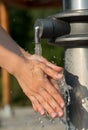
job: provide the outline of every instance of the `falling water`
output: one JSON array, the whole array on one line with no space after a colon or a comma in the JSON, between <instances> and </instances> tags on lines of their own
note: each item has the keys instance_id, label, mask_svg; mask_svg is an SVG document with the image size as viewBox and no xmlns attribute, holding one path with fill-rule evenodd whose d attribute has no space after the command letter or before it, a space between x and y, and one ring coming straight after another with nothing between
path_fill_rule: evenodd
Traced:
<instances>
[{"instance_id":1,"label":"falling water","mask_svg":"<svg viewBox=\"0 0 88 130\"><path fill-rule=\"evenodd\" d=\"M36 27L35 28L35 54L40 55L42 55L42 50L41 41L39 35L39 30L40 30L38 26Z\"/></svg>"},{"instance_id":2,"label":"falling water","mask_svg":"<svg viewBox=\"0 0 88 130\"><path fill-rule=\"evenodd\" d=\"M40 43L36 43L35 46L35 54L40 55L42 55L42 48Z\"/></svg>"}]
</instances>

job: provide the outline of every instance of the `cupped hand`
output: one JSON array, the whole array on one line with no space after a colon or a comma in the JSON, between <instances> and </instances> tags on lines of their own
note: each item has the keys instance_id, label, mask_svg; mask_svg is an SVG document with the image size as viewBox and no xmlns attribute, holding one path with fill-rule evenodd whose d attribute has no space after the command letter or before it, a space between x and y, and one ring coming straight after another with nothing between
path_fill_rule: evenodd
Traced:
<instances>
[{"instance_id":1,"label":"cupped hand","mask_svg":"<svg viewBox=\"0 0 88 130\"><path fill-rule=\"evenodd\" d=\"M59 80L63 78L62 69L63 71L62 67L59 67L51 63L41 56L36 55L32 55L30 56L26 56L26 60L23 60L19 69L21 69L20 70L16 72L15 76L17 79L24 92L31 101L33 106L34 110L41 113L42 115L46 113L47 112L52 116L50 117L54 118L58 116L61 117L64 115L64 111L65 103L63 99L60 91L58 86L56 82L56 80Z\"/></svg>"}]
</instances>

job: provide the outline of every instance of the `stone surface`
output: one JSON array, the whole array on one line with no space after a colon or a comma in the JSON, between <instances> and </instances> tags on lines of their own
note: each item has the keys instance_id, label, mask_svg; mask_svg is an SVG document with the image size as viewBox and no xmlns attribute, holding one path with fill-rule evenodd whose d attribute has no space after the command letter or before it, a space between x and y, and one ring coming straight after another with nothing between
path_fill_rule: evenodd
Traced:
<instances>
[{"instance_id":1,"label":"stone surface","mask_svg":"<svg viewBox=\"0 0 88 130\"><path fill-rule=\"evenodd\" d=\"M32 108L28 107L15 107L17 108L13 108L14 114L10 117L6 118L8 117L3 116L3 112L4 111L0 110L0 130L65 130L65 125L63 125L63 123L58 119L60 118L57 118L53 120L49 117L45 117L40 115L40 114L34 112Z\"/></svg>"}]
</instances>

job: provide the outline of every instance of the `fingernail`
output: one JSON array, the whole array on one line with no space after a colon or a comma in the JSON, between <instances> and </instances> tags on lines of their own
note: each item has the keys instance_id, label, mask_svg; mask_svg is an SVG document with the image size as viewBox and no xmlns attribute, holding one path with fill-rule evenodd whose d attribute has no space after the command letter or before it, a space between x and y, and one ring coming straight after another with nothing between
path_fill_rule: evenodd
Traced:
<instances>
[{"instance_id":1,"label":"fingernail","mask_svg":"<svg viewBox=\"0 0 88 130\"><path fill-rule=\"evenodd\" d=\"M41 112L41 115L44 115L45 113L45 111L43 109Z\"/></svg>"},{"instance_id":2,"label":"fingernail","mask_svg":"<svg viewBox=\"0 0 88 130\"><path fill-rule=\"evenodd\" d=\"M57 113L53 113L51 114L52 118L55 118L57 115Z\"/></svg>"},{"instance_id":3,"label":"fingernail","mask_svg":"<svg viewBox=\"0 0 88 130\"><path fill-rule=\"evenodd\" d=\"M61 107L64 108L65 106L65 104L63 103L61 103Z\"/></svg>"},{"instance_id":4,"label":"fingernail","mask_svg":"<svg viewBox=\"0 0 88 130\"><path fill-rule=\"evenodd\" d=\"M63 116L63 112L60 112L58 113L60 117Z\"/></svg>"},{"instance_id":5,"label":"fingernail","mask_svg":"<svg viewBox=\"0 0 88 130\"><path fill-rule=\"evenodd\" d=\"M58 74L58 78L61 79L63 78L63 74Z\"/></svg>"}]
</instances>

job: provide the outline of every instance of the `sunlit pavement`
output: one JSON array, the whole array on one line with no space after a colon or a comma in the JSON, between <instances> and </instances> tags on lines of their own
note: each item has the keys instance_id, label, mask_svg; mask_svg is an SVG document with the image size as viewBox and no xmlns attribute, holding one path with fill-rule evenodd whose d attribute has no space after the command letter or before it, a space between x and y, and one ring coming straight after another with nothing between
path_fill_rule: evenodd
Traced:
<instances>
[{"instance_id":1,"label":"sunlit pavement","mask_svg":"<svg viewBox=\"0 0 88 130\"><path fill-rule=\"evenodd\" d=\"M4 118L0 109L0 130L65 130L65 125L63 125L63 123L57 118L54 120L53 120L49 117L43 117L39 114L34 112L32 108L28 107L22 107L24 108L18 107L15 108L14 106L13 110L14 112L13 116L6 118L5 116Z\"/></svg>"}]
</instances>

